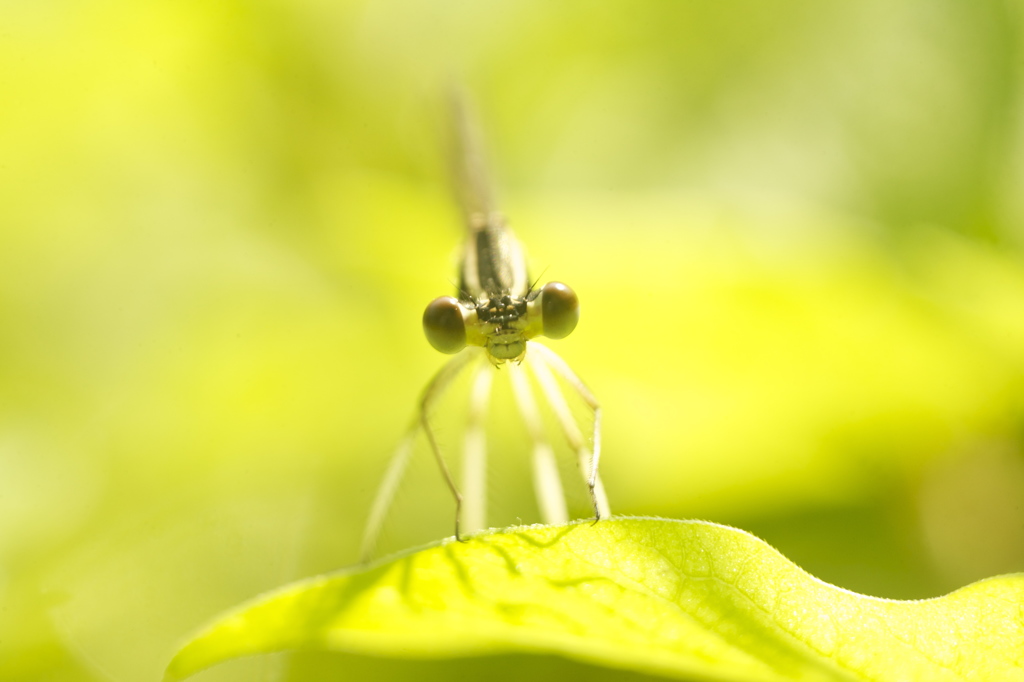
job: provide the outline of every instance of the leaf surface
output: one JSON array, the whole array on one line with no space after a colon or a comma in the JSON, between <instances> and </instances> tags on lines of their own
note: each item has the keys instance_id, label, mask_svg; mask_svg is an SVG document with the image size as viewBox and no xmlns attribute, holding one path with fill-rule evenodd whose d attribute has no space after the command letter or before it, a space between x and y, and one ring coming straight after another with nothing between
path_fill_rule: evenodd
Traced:
<instances>
[{"instance_id":1,"label":"leaf surface","mask_svg":"<svg viewBox=\"0 0 1024 682\"><path fill-rule=\"evenodd\" d=\"M448 541L359 570L349 570L302 581L262 596L215 620L181 649L168 666L167 678L174 681L231 658L288 650L332 650L395 657L454 657L515 652L557 654L594 664L684 679L763 681L792 680L1024 680L1024 574L990 578L933 600L897 601L864 596L831 586L807 574L764 542L743 531L706 522L617 517L600 523L526 527L478 535L463 543Z\"/></svg>"}]
</instances>

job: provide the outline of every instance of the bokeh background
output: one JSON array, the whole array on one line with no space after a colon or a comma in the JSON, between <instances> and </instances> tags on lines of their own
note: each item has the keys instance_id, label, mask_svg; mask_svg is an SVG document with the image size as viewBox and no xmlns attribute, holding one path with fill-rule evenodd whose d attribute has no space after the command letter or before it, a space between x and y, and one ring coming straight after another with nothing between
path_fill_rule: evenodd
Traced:
<instances>
[{"instance_id":1,"label":"bokeh background","mask_svg":"<svg viewBox=\"0 0 1024 682\"><path fill-rule=\"evenodd\" d=\"M0 680L157 680L176 644L216 612L283 582L353 564L371 497L427 379L443 361L423 340L418 321L426 301L449 292L460 226L446 181L440 106L448 83L461 80L477 105L506 212L545 278L570 282L584 301L581 325L555 347L599 395L606 409L604 476L614 512L712 520L751 530L820 578L853 590L896 599L935 596L988 575L1024 569L1024 169L1022 7L1010 0L861 0L857 2L429 2L416 0L256 2L47 0L0 3ZM605 677L583 666L546 658L420 663L308 654L226 664L197 680L253 680ZM489 429L501 469L491 489L506 511L494 523L536 522L522 428L499 384ZM451 502L430 462L419 455L383 540L394 549L449 535ZM452 446L463 399L455 391L442 441Z\"/></svg>"}]
</instances>

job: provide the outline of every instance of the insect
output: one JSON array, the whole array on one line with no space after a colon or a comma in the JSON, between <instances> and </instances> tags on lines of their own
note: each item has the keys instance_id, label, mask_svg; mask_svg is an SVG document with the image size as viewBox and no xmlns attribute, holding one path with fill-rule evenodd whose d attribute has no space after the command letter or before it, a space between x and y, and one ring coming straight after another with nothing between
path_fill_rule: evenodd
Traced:
<instances>
[{"instance_id":1,"label":"insect","mask_svg":"<svg viewBox=\"0 0 1024 682\"><path fill-rule=\"evenodd\" d=\"M560 340L572 333L579 319L579 300L571 288L557 281L538 287L528 278L524 251L496 207L480 151L480 144L461 97L452 97L452 162L453 178L466 229L457 296L442 296L429 303L423 315L423 328L429 344L442 353L454 355L427 384L419 400L416 418L397 448L370 511L361 551L365 560L372 554L385 516L409 461L414 439L422 429L445 482L455 501L455 538L461 540L461 528L485 528L486 442L483 423L495 368L508 367L515 400L533 444L534 485L542 517L549 525L568 522L566 502L552 448L545 437L538 406L523 367L530 368L563 434L575 454L589 493L596 521L611 515L599 473L601 409L594 395L558 355L534 340L539 336ZM463 452L462 489L456 484L429 423L429 413L453 382L465 370L472 370L470 402ZM568 406L556 377L576 391L594 415L590 448Z\"/></svg>"}]
</instances>

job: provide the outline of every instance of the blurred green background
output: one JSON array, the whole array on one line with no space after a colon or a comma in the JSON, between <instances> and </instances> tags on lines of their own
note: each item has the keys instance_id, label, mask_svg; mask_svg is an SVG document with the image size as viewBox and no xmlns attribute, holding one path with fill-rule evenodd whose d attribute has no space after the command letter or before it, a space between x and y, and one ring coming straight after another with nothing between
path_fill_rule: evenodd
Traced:
<instances>
[{"instance_id":1,"label":"blurred green background","mask_svg":"<svg viewBox=\"0 0 1024 682\"><path fill-rule=\"evenodd\" d=\"M460 225L446 182L440 102L451 78L463 81L477 104L506 213L545 278L569 282L581 296L584 317L573 337L551 344L587 381L606 407L603 473L614 513L717 520L755 532L815 575L849 589L897 599L934 596L985 576L1024 569L1024 128L1022 124L1022 7L1013 1L705 2L151 2L43 0L0 4L0 680L156 680L178 641L214 614L276 584L353 564L370 500L424 383L443 361L423 340L419 316L429 299L450 292ZM423 679L603 676L587 667L542 657L420 664L325 654L240 661L200 675L201 680ZM422 446L384 540L393 549L450 535L451 502ZM505 512L494 523L536 522L525 437L500 385L490 429L502 469L491 485ZM458 447L458 434L443 429L444 445ZM445 413L464 408L457 390Z\"/></svg>"}]
</instances>

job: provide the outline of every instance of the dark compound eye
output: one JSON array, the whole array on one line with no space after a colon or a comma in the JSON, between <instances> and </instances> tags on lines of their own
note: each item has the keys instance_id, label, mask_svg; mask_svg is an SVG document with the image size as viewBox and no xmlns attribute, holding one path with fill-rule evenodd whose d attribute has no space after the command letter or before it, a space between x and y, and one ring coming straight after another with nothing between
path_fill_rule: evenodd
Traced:
<instances>
[{"instance_id":1,"label":"dark compound eye","mask_svg":"<svg viewBox=\"0 0 1024 682\"><path fill-rule=\"evenodd\" d=\"M561 282L548 282L542 289L540 294L543 329L543 335L550 338L559 339L568 336L575 328L578 322L580 314L578 297L571 288Z\"/></svg>"},{"instance_id":2,"label":"dark compound eye","mask_svg":"<svg viewBox=\"0 0 1024 682\"><path fill-rule=\"evenodd\" d=\"M423 314L423 325L425 334L430 344L438 351L447 354L456 354L466 346L466 329L461 306L456 298L448 296L437 298L428 305Z\"/></svg>"}]
</instances>

